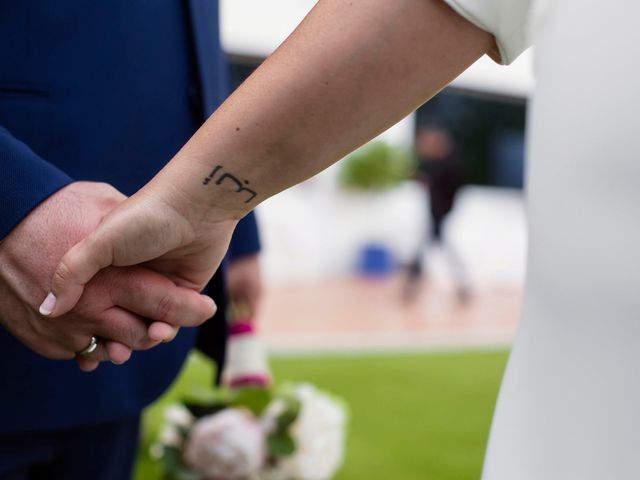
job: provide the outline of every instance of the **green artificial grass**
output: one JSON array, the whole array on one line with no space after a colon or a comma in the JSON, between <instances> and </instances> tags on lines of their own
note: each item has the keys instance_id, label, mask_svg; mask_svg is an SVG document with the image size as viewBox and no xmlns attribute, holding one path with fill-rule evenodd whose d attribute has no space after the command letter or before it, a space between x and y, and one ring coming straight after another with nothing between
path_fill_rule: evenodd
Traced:
<instances>
[{"instance_id":1,"label":"green artificial grass","mask_svg":"<svg viewBox=\"0 0 640 480\"><path fill-rule=\"evenodd\" d=\"M350 406L350 421L346 463L335 480L387 479L404 480L479 480L488 431L501 377L507 357L507 352L476 352L453 353L333 355L327 356L281 357L272 359L271 363L276 380L307 381L344 398ZM160 478L157 468L147 456L149 442L157 430L163 406L179 398L182 393L197 386L205 388L213 373L211 366L199 356L193 355L183 373L169 392L145 413L144 438L136 480L154 480Z\"/></svg>"}]
</instances>

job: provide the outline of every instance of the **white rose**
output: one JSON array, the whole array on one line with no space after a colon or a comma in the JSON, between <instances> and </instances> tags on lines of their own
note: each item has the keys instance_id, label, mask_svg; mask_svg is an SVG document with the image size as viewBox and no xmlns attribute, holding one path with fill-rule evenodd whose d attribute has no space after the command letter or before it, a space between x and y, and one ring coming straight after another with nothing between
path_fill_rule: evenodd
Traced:
<instances>
[{"instance_id":1,"label":"white rose","mask_svg":"<svg viewBox=\"0 0 640 480\"><path fill-rule=\"evenodd\" d=\"M168 447L182 448L184 441L183 436L175 425L165 423L159 433L156 442L150 446L150 454L153 459L160 460L164 455L165 449Z\"/></svg>"},{"instance_id":2,"label":"white rose","mask_svg":"<svg viewBox=\"0 0 640 480\"><path fill-rule=\"evenodd\" d=\"M169 406L165 409L164 414L164 419L167 424L185 428L190 428L195 421L195 417L191 413L185 406L177 404Z\"/></svg>"},{"instance_id":3,"label":"white rose","mask_svg":"<svg viewBox=\"0 0 640 480\"><path fill-rule=\"evenodd\" d=\"M283 478L306 480L326 480L331 479L343 462L346 427L346 413L344 408L329 396L319 391L313 385L303 384L296 387L295 394L301 403L301 410L299 416L292 426L290 431L296 443L296 449L293 455L286 457L279 462L277 469Z\"/></svg>"},{"instance_id":4,"label":"white rose","mask_svg":"<svg viewBox=\"0 0 640 480\"><path fill-rule=\"evenodd\" d=\"M264 462L266 449L263 431L255 418L248 412L244 410L230 408L213 415L203 417L195 423L187 439L184 454L184 460L188 467L209 477L218 479L233 480L246 479L258 473Z\"/></svg>"}]
</instances>

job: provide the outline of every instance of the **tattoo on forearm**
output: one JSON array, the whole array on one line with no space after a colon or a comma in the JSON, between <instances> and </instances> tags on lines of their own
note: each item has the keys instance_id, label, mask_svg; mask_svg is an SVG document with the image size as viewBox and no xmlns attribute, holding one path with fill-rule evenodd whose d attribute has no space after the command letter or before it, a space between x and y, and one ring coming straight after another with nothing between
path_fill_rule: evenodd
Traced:
<instances>
[{"instance_id":1,"label":"tattoo on forearm","mask_svg":"<svg viewBox=\"0 0 640 480\"><path fill-rule=\"evenodd\" d=\"M247 180L242 181L230 173L224 171L222 165L217 165L208 176L203 179L202 184L206 186L218 175L218 177L213 184L220 186L227 180L226 184L233 183L235 187L234 193L248 193L250 196L246 199L244 203L248 203L256 197L257 193L248 187L249 181Z\"/></svg>"}]
</instances>

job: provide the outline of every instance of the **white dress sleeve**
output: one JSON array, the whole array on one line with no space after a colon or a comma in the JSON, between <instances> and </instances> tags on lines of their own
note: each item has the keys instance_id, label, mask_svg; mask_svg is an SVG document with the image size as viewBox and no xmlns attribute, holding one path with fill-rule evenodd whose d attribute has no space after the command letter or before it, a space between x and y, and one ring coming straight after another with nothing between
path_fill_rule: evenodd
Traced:
<instances>
[{"instance_id":1,"label":"white dress sleeve","mask_svg":"<svg viewBox=\"0 0 640 480\"><path fill-rule=\"evenodd\" d=\"M501 63L508 64L515 60L524 50L530 46L528 22L529 11L534 0L443 0L453 9L462 16L478 27L494 35L500 53Z\"/></svg>"}]
</instances>

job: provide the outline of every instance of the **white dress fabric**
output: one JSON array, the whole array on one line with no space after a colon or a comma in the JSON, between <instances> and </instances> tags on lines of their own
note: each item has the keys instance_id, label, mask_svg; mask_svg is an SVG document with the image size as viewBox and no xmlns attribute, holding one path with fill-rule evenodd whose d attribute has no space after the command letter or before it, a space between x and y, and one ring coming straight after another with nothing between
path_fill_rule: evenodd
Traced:
<instances>
[{"instance_id":1,"label":"white dress fabric","mask_svg":"<svg viewBox=\"0 0 640 480\"><path fill-rule=\"evenodd\" d=\"M527 204L529 224L529 258L522 317L497 404L483 474L485 480L640 480L640 267L640 2L589 0L446 0L454 9L480 27L495 34L504 63L510 62L532 41L535 45L536 90L528 114L527 181Z\"/></svg>"}]
</instances>

